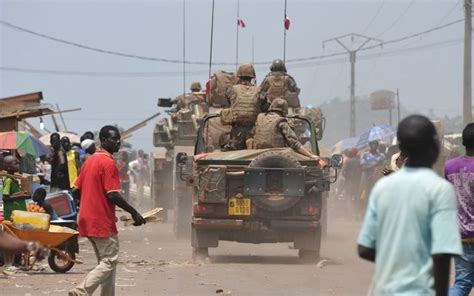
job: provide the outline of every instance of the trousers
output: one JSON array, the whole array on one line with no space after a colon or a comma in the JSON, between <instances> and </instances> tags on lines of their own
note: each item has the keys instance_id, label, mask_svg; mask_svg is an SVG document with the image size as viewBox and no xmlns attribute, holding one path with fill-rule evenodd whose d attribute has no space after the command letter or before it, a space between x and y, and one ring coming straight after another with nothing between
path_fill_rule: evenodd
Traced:
<instances>
[{"instance_id":1,"label":"trousers","mask_svg":"<svg viewBox=\"0 0 474 296\"><path fill-rule=\"evenodd\" d=\"M85 295L87 296L92 295L97 288L101 285L101 296L111 296L115 295L115 287L116 267L118 262L119 244L117 235L112 235L107 238L89 238L98 261L98 265L94 269L89 272L83 282L70 291L68 295L71 296L81 296Z\"/></svg>"}]
</instances>

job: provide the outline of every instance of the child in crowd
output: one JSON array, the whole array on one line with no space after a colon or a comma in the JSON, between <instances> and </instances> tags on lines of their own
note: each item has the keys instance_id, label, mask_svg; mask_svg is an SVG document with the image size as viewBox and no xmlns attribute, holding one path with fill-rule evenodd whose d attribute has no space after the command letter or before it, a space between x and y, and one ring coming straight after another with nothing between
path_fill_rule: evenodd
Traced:
<instances>
[{"instance_id":1,"label":"child in crowd","mask_svg":"<svg viewBox=\"0 0 474 296\"><path fill-rule=\"evenodd\" d=\"M3 180L3 190L4 216L5 220L11 220L11 215L14 210L21 210L26 211L27 209L25 200L30 198L26 192L21 192L19 182L11 176L14 174L19 173L20 169L19 167L20 163L18 159L14 156L5 156L3 165L5 169L9 175L5 176Z\"/></svg>"}]
</instances>

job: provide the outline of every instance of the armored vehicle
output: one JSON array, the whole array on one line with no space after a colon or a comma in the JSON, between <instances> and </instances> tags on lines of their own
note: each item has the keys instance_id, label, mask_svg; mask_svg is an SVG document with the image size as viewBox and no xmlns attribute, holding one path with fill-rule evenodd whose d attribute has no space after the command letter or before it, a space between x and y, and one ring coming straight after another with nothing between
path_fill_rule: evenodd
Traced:
<instances>
[{"instance_id":1,"label":"armored vehicle","mask_svg":"<svg viewBox=\"0 0 474 296\"><path fill-rule=\"evenodd\" d=\"M188 106L180 108L177 105L179 97L175 100L167 99L158 99L158 106L168 108L167 112L168 116L160 120L156 125L154 130L153 139L154 146L158 148L153 155L153 169L152 192L156 206L163 207L166 220L168 211L172 209L174 214L173 225L174 232L177 238L190 238L190 232L189 226L191 222L191 200L188 198L192 192L180 178L177 168L176 158L181 152L192 156L197 136L196 132L199 126L199 122L206 112L207 107L202 101L190 99ZM193 96L200 95L204 98L205 93L197 94L195 92Z\"/></svg>"}]
</instances>

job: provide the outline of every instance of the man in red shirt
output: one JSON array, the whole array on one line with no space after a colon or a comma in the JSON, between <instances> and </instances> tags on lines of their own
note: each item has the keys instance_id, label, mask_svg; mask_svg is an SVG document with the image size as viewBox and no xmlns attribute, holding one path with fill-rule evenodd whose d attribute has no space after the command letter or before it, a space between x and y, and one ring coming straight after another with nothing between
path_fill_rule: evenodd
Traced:
<instances>
[{"instance_id":1,"label":"man in red shirt","mask_svg":"<svg viewBox=\"0 0 474 296\"><path fill-rule=\"evenodd\" d=\"M115 211L115 205L131 214L136 226L144 224L146 220L120 195L121 187L119 173L114 160L112 154L119 151L121 138L118 129L113 126L105 126L100 130L99 137L102 148L89 158L83 167L79 176L76 181L73 196L80 201L80 207L78 227L80 235L88 238L94 249L99 264L88 274L83 282L69 292L69 295L92 295L99 285L101 286L101 296L115 295L115 277L119 251L119 246L117 234Z\"/></svg>"}]
</instances>

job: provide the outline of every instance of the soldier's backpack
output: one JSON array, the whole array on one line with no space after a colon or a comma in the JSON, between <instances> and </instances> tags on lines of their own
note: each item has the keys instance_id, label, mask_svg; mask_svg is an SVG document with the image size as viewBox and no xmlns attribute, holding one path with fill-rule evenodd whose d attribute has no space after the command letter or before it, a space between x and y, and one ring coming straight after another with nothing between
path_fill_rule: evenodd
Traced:
<instances>
[{"instance_id":1,"label":"soldier's backpack","mask_svg":"<svg viewBox=\"0 0 474 296\"><path fill-rule=\"evenodd\" d=\"M226 97L226 90L236 84L238 80L234 73L223 71L218 71L213 74L210 81L208 92L209 93L208 100L209 106L219 108L229 107L230 105Z\"/></svg>"},{"instance_id":2,"label":"soldier's backpack","mask_svg":"<svg viewBox=\"0 0 474 296\"><path fill-rule=\"evenodd\" d=\"M285 74L276 74L267 76L267 82L269 86L267 93L267 100L271 103L275 98L280 97L285 99L288 103L288 107L292 108L296 108L300 107L299 94L299 90L295 92L291 92L288 88L288 82L289 76Z\"/></svg>"},{"instance_id":3,"label":"soldier's backpack","mask_svg":"<svg viewBox=\"0 0 474 296\"><path fill-rule=\"evenodd\" d=\"M232 111L233 123L243 126L251 126L255 125L255 122L259 113L258 97L258 93L259 89L255 86L251 86L243 85L238 84L238 85L233 86L234 91L236 94L236 98L234 102L233 101L231 107Z\"/></svg>"}]
</instances>

